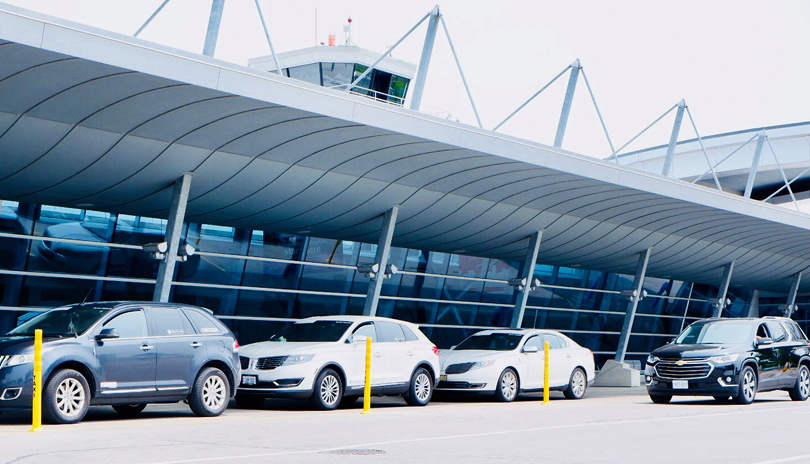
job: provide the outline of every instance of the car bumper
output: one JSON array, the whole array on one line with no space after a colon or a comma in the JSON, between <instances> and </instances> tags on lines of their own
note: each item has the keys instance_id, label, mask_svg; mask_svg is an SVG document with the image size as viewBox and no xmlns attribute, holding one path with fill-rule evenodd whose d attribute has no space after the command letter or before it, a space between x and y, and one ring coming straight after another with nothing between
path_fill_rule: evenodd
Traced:
<instances>
[{"instance_id":1,"label":"car bumper","mask_svg":"<svg viewBox=\"0 0 810 464\"><path fill-rule=\"evenodd\" d=\"M460 374L440 374L439 381L435 389L438 391L463 391L482 392L480 391L490 392L494 391L495 385L497 382L497 375L488 373L485 369L470 371Z\"/></svg>"},{"instance_id":2,"label":"car bumper","mask_svg":"<svg viewBox=\"0 0 810 464\"><path fill-rule=\"evenodd\" d=\"M8 367L0 369L0 411L6 411L26 409L31 409L33 401L33 364L19 365L21 366Z\"/></svg>"},{"instance_id":3,"label":"car bumper","mask_svg":"<svg viewBox=\"0 0 810 464\"><path fill-rule=\"evenodd\" d=\"M738 372L734 365L714 366L707 376L702 378L676 379L661 377L651 366L646 365L644 381L649 394L684 396L721 396L725 395L734 396L738 393L739 381Z\"/></svg>"},{"instance_id":4,"label":"car bumper","mask_svg":"<svg viewBox=\"0 0 810 464\"><path fill-rule=\"evenodd\" d=\"M314 374L311 369L302 369L296 366L281 367L271 370L243 369L238 384L237 394L241 395L286 398L306 398L311 396L313 391ZM256 384L250 384L245 381L251 377L255 379Z\"/></svg>"}]
</instances>

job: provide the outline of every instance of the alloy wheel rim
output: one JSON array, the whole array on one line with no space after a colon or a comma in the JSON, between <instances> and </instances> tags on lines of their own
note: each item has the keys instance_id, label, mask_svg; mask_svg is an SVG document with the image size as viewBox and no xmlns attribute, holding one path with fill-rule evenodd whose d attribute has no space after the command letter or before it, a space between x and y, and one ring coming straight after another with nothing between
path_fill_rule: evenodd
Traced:
<instances>
[{"instance_id":1,"label":"alloy wheel rim","mask_svg":"<svg viewBox=\"0 0 810 464\"><path fill-rule=\"evenodd\" d=\"M504 374L504 375L501 381L501 391L504 397L508 399L512 399L516 394L516 379L514 374L510 370Z\"/></svg>"},{"instance_id":2,"label":"alloy wheel rim","mask_svg":"<svg viewBox=\"0 0 810 464\"><path fill-rule=\"evenodd\" d=\"M585 380L582 371L576 370L574 374L572 381L572 386L573 392L575 396L579 397L584 394L585 386Z\"/></svg>"},{"instance_id":3,"label":"alloy wheel rim","mask_svg":"<svg viewBox=\"0 0 810 464\"><path fill-rule=\"evenodd\" d=\"M743 383L743 393L746 399L750 399L753 398L756 382L752 370L747 370L744 376Z\"/></svg>"},{"instance_id":4,"label":"alloy wheel rim","mask_svg":"<svg viewBox=\"0 0 810 464\"><path fill-rule=\"evenodd\" d=\"M339 383L336 377L329 375L323 379L320 388L320 396L324 403L328 405L332 405L336 403L338 398L339 392Z\"/></svg>"},{"instance_id":5,"label":"alloy wheel rim","mask_svg":"<svg viewBox=\"0 0 810 464\"><path fill-rule=\"evenodd\" d=\"M810 393L810 375L807 368L801 370L800 374L799 389L802 396L805 397Z\"/></svg>"},{"instance_id":6,"label":"alloy wheel rim","mask_svg":"<svg viewBox=\"0 0 810 464\"><path fill-rule=\"evenodd\" d=\"M212 375L206 379L203 386L203 401L208 408L212 410L216 410L224 404L225 398L225 386L223 381L218 375Z\"/></svg>"},{"instance_id":7,"label":"alloy wheel rim","mask_svg":"<svg viewBox=\"0 0 810 464\"><path fill-rule=\"evenodd\" d=\"M56 392L56 403L58 410L66 416L77 416L82 410L85 403L85 393L83 385L76 378L67 378L58 385Z\"/></svg>"},{"instance_id":8,"label":"alloy wheel rim","mask_svg":"<svg viewBox=\"0 0 810 464\"><path fill-rule=\"evenodd\" d=\"M415 381L415 389L414 387L416 397L421 401L426 401L429 396L430 392L430 378L424 373L420 373L417 377Z\"/></svg>"}]
</instances>

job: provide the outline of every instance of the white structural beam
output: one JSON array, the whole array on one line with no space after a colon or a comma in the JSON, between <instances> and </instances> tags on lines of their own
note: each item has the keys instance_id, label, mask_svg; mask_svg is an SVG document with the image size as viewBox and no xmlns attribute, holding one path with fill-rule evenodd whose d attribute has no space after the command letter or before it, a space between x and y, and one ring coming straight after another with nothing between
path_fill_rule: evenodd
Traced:
<instances>
[{"instance_id":1,"label":"white structural beam","mask_svg":"<svg viewBox=\"0 0 810 464\"><path fill-rule=\"evenodd\" d=\"M643 285L652 248L649 248L639 254L632 290L626 294L629 300L623 324L615 357L615 361L623 364L624 361L635 316L639 301L643 298L644 294L643 289Z\"/></svg>"},{"instance_id":2,"label":"white structural beam","mask_svg":"<svg viewBox=\"0 0 810 464\"><path fill-rule=\"evenodd\" d=\"M428 21L428 27L420 61L418 66L411 98L410 108L414 110L418 111L420 106L434 45L440 16L439 6L437 4L431 12Z\"/></svg>"},{"instance_id":3,"label":"white structural beam","mask_svg":"<svg viewBox=\"0 0 810 464\"><path fill-rule=\"evenodd\" d=\"M724 269L720 287L719 288L718 297L710 302L714 307L713 317L718 318L722 317L722 311L727 305L727 295L731 277L733 272L735 261L733 260L724 266Z\"/></svg>"},{"instance_id":4,"label":"white structural beam","mask_svg":"<svg viewBox=\"0 0 810 464\"><path fill-rule=\"evenodd\" d=\"M559 148L561 147L570 114L571 107L581 67L580 61L578 58L571 66L571 71L558 126L554 142L554 147Z\"/></svg>"},{"instance_id":5,"label":"white structural beam","mask_svg":"<svg viewBox=\"0 0 810 464\"><path fill-rule=\"evenodd\" d=\"M203 55L213 57L215 52L224 5L224 0L213 0L211 12L209 18L209 22L204 44Z\"/></svg>"},{"instance_id":6,"label":"white structural beam","mask_svg":"<svg viewBox=\"0 0 810 464\"><path fill-rule=\"evenodd\" d=\"M673 158L679 134L680 129L683 119L686 104L685 100L682 100L678 103L677 108L676 117L674 122L670 140L666 154L662 171L663 176L670 177Z\"/></svg>"},{"instance_id":7,"label":"white structural beam","mask_svg":"<svg viewBox=\"0 0 810 464\"><path fill-rule=\"evenodd\" d=\"M532 282L534 274L535 265L537 258L542 237L543 231L538 231L530 236L526 255L519 272L518 277L518 281L522 283L521 285L516 285L516 301L510 328L520 328L521 326L529 293L533 286Z\"/></svg>"},{"instance_id":8,"label":"white structural beam","mask_svg":"<svg viewBox=\"0 0 810 464\"><path fill-rule=\"evenodd\" d=\"M784 317L791 317L797 308L796 299L803 272L801 271L796 274L793 277L789 293L788 294L787 304L782 308Z\"/></svg>"},{"instance_id":9,"label":"white structural beam","mask_svg":"<svg viewBox=\"0 0 810 464\"><path fill-rule=\"evenodd\" d=\"M395 206L386 211L376 251L374 264L377 265L377 271L371 275L364 308L363 314L371 316L376 315L381 290L387 268L389 255L399 207Z\"/></svg>"},{"instance_id":10,"label":"white structural beam","mask_svg":"<svg viewBox=\"0 0 810 464\"><path fill-rule=\"evenodd\" d=\"M760 163L761 156L765 140L764 132L759 134L749 174L744 193L744 198L750 198L753 188L758 167Z\"/></svg>"},{"instance_id":11,"label":"white structural beam","mask_svg":"<svg viewBox=\"0 0 810 464\"><path fill-rule=\"evenodd\" d=\"M165 258L160 262L152 301L168 302L176 264L178 251L190 188L192 177L192 173L186 173L176 180L174 184L171 207L167 222L167 232L164 240L168 245Z\"/></svg>"}]
</instances>

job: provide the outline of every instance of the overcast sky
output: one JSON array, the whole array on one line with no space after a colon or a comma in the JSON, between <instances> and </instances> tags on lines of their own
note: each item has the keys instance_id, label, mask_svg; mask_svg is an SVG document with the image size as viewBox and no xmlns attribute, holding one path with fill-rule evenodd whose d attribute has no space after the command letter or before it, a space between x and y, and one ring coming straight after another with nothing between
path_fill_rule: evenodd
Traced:
<instances>
[{"instance_id":1,"label":"overcast sky","mask_svg":"<svg viewBox=\"0 0 810 464\"><path fill-rule=\"evenodd\" d=\"M575 59L581 60L616 149L684 97L703 136L747 128L810 121L810 1L712 0L657 1L653 0L534 1L530 0L495 1L445 0L439 4L486 129L492 128ZM383 53L435 5L435 0L375 1L260 0L277 53L315 45L334 32L341 43L347 17L353 17L353 41L359 46ZM3 0L10 4L131 36L163 0ZM470 125L476 122L443 31L439 31L423 100L423 110L452 117ZM139 38L201 54L211 0L172 0ZM244 65L248 58L269 54L253 0L226 0L216 58ZM553 141L568 76L564 76L498 131L550 145ZM580 79L563 148L604 159L611 153L582 79ZM673 113L624 151L668 143ZM426 28L424 24L392 53L398 58L418 63ZM687 120L681 131L681 140L695 135Z\"/></svg>"}]
</instances>

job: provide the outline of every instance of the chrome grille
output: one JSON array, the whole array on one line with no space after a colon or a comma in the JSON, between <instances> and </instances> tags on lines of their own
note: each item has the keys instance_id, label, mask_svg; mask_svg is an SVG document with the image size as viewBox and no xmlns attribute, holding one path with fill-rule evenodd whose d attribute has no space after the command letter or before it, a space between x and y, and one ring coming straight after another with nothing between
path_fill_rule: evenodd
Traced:
<instances>
[{"instance_id":1,"label":"chrome grille","mask_svg":"<svg viewBox=\"0 0 810 464\"><path fill-rule=\"evenodd\" d=\"M708 358L698 358L700 359L679 360L663 359L656 364L655 369L659 377L673 379L698 379L707 377L713 368L709 363L705 362ZM680 366L678 362L682 363Z\"/></svg>"},{"instance_id":2,"label":"chrome grille","mask_svg":"<svg viewBox=\"0 0 810 464\"><path fill-rule=\"evenodd\" d=\"M474 363L470 362L466 363L461 363L449 365L446 369L446 374L458 374L465 373L470 370L470 369Z\"/></svg>"},{"instance_id":3,"label":"chrome grille","mask_svg":"<svg viewBox=\"0 0 810 464\"><path fill-rule=\"evenodd\" d=\"M245 370L249 368L250 359L249 358L240 356L239 358L241 367L241 369L245 369Z\"/></svg>"},{"instance_id":4,"label":"chrome grille","mask_svg":"<svg viewBox=\"0 0 810 464\"><path fill-rule=\"evenodd\" d=\"M256 369L261 370L272 370L278 367L285 361L288 356L278 356L272 357L259 358L256 363Z\"/></svg>"}]
</instances>

